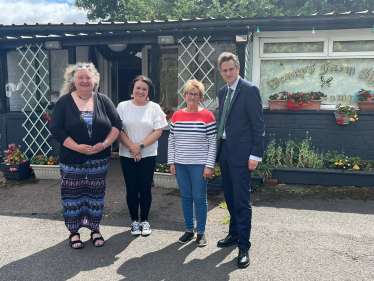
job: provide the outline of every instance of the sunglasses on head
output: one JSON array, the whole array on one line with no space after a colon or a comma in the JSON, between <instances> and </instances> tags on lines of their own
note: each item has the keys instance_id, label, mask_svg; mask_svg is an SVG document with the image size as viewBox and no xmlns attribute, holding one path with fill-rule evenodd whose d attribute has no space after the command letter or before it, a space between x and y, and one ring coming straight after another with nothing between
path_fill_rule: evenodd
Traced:
<instances>
[{"instance_id":1,"label":"sunglasses on head","mask_svg":"<svg viewBox=\"0 0 374 281\"><path fill-rule=\"evenodd\" d=\"M92 67L88 64L85 65L81 64L77 64L78 69L79 68L84 68L82 67L88 68Z\"/></svg>"}]
</instances>

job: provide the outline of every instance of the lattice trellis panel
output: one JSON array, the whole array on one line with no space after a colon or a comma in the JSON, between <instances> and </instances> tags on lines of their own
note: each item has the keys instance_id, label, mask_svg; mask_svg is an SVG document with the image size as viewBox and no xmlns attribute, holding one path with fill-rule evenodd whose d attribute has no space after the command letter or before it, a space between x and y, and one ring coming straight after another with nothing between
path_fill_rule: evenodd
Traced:
<instances>
[{"instance_id":1,"label":"lattice trellis panel","mask_svg":"<svg viewBox=\"0 0 374 281\"><path fill-rule=\"evenodd\" d=\"M209 42L210 37L207 38L203 37L204 41L200 47L196 41L198 37L192 38L189 36L191 42L184 44L183 41L184 37L178 40L178 42L183 48L183 52L178 58L178 62L182 64L182 69L178 71L178 79L182 80L181 86L178 91L178 93L182 98L182 103L178 107L179 110L185 103L183 96L183 92L184 84L191 79L195 79L200 70L202 77L198 77L200 81L205 81L204 85L205 87L205 96L209 102L200 103L200 105L206 108L210 106L214 100L208 95L208 91L214 86L214 83L209 77L210 72L214 71L214 65L209 61L209 57L215 52L215 48L212 47ZM197 59L200 57L201 55L201 59Z\"/></svg>"},{"instance_id":2,"label":"lattice trellis panel","mask_svg":"<svg viewBox=\"0 0 374 281\"><path fill-rule=\"evenodd\" d=\"M45 66L45 63L48 58L47 54L43 52L42 45L36 45L36 49L32 50L31 45L25 45L26 48L23 52L23 46L16 49L20 52L22 57L18 65L23 71L20 81L24 87L24 89L21 95L25 102L25 104L21 111L26 115L26 119L22 126L26 130L26 134L23 140L27 147L27 149L23 152L27 155L35 156L37 154L47 155L52 149L48 141L51 134L47 126L47 123L42 115L50 104L46 94L50 89L47 80L49 74L48 70Z\"/></svg>"}]
</instances>

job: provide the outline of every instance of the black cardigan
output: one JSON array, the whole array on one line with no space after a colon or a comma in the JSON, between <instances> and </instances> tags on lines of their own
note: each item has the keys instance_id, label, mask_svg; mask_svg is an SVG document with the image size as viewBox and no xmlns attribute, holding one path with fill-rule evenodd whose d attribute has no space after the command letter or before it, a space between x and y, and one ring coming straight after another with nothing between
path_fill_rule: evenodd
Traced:
<instances>
[{"instance_id":1,"label":"black cardigan","mask_svg":"<svg viewBox=\"0 0 374 281\"><path fill-rule=\"evenodd\" d=\"M81 113L75 103L71 93L62 96L57 102L52 114L49 126L51 132L53 136L60 144L60 162L64 164L83 164L89 159L102 159L110 156L110 147L108 147L99 153L92 155L86 155L70 149L63 145L64 141L70 136L77 144L83 144L94 145L105 140L113 126L120 131L122 128L122 124L118 113L112 101L106 96L95 91L94 98L94 105L91 140L88 133L87 125L81 115Z\"/></svg>"}]
</instances>

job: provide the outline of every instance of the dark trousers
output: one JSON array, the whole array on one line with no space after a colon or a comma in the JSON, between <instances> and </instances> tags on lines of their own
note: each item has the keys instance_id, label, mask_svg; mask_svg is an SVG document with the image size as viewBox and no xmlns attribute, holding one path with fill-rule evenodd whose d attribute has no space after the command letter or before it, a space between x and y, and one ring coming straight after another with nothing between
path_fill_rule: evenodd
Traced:
<instances>
[{"instance_id":1,"label":"dark trousers","mask_svg":"<svg viewBox=\"0 0 374 281\"><path fill-rule=\"evenodd\" d=\"M156 161L156 156L154 156L143 158L138 162L135 162L133 158L121 157L121 165L126 185L127 194L126 199L127 203L130 213L132 221L140 219L138 213L140 204L141 217L141 221L148 220L149 212L151 205L152 200L151 187Z\"/></svg>"},{"instance_id":2,"label":"dark trousers","mask_svg":"<svg viewBox=\"0 0 374 281\"><path fill-rule=\"evenodd\" d=\"M238 248L250 248L250 241L249 243L250 236L252 212L251 202L250 198L251 194L250 182L251 176L251 171L248 170L248 166L235 166L233 162L230 160L227 149L226 141L222 139L220 149L220 156L219 160L221 169L223 186L225 198L231 218L230 217L229 233L230 235L239 237L238 244Z\"/></svg>"}]
</instances>

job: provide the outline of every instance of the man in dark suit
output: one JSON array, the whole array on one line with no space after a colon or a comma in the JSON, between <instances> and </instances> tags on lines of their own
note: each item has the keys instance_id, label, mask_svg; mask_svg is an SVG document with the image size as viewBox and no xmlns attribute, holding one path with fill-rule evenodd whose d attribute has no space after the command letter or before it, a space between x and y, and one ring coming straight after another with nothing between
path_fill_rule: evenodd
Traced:
<instances>
[{"instance_id":1,"label":"man in dark suit","mask_svg":"<svg viewBox=\"0 0 374 281\"><path fill-rule=\"evenodd\" d=\"M261 99L259 89L253 84L243 79L239 75L239 71L240 67L238 57L234 54L225 52L220 55L218 59L218 66L223 79L228 83L219 90L219 103L218 156L222 174L222 180L225 198L230 215L229 233L227 237L219 241L217 247L225 247L237 244L239 249L237 265L241 268L247 267L250 262L248 251L251 245L249 241L250 237L252 210L250 197L251 193L250 183L251 175L251 171L255 169L262 158L264 147L265 128L264 124Z\"/></svg>"}]
</instances>

